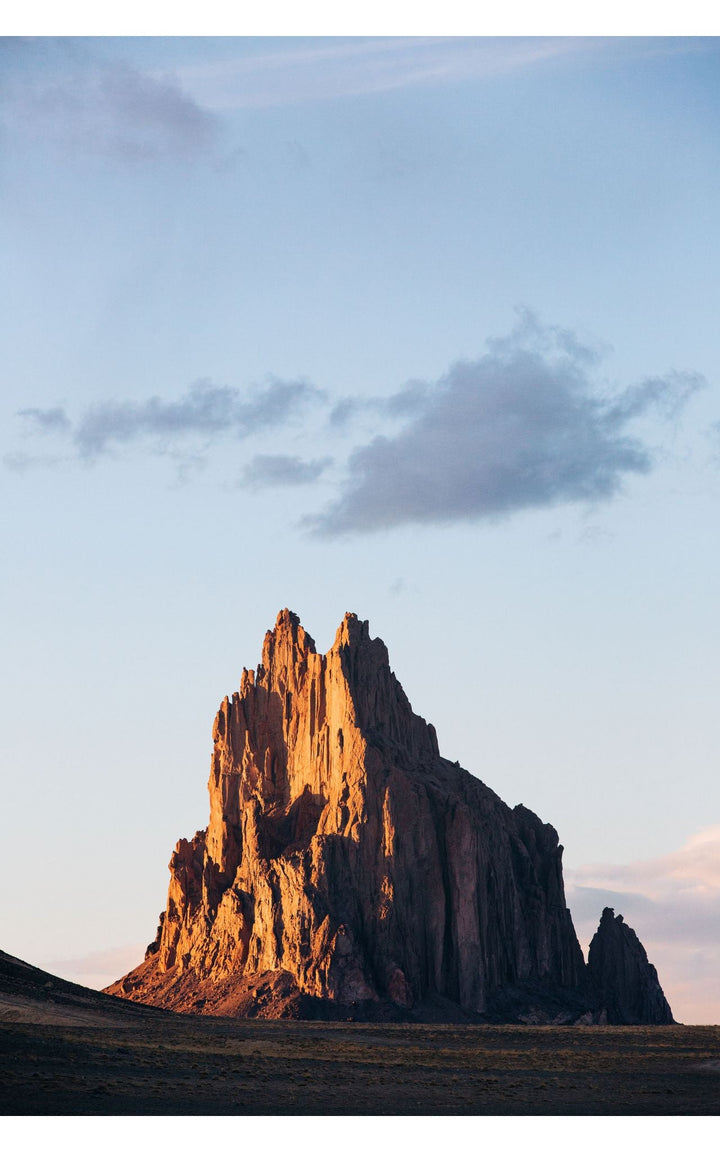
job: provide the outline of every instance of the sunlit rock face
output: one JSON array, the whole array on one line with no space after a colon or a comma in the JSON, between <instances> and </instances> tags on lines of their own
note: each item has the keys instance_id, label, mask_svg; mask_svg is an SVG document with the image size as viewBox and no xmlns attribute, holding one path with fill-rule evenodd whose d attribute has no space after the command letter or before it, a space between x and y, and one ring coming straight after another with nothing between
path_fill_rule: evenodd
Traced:
<instances>
[{"instance_id":1,"label":"sunlit rock face","mask_svg":"<svg viewBox=\"0 0 720 1152\"><path fill-rule=\"evenodd\" d=\"M648 960L646 952L634 931L624 921L622 915L615 916L612 908L604 908L598 929L589 946L588 967L590 978L605 1009L608 1023L634 1025L674 1023L672 1013L659 982L656 969Z\"/></svg>"},{"instance_id":2,"label":"sunlit rock face","mask_svg":"<svg viewBox=\"0 0 720 1152\"><path fill-rule=\"evenodd\" d=\"M209 786L210 817L207 829L178 844L171 860L167 906L144 963L108 990L120 995L184 1011L263 1015L322 1015L334 1008L343 1018L413 1012L432 1002L435 1012L486 1013L505 1002L508 1019L522 1018L523 989L555 995L554 1014L566 994L573 1006L563 1020L588 1009L585 965L565 903L558 836L522 805L512 810L481 781L439 754L435 730L414 712L390 668L386 646L355 615L347 614L327 655L320 655L296 616L285 609L266 638L257 671L243 671L239 692L224 700L216 717Z\"/></svg>"}]
</instances>

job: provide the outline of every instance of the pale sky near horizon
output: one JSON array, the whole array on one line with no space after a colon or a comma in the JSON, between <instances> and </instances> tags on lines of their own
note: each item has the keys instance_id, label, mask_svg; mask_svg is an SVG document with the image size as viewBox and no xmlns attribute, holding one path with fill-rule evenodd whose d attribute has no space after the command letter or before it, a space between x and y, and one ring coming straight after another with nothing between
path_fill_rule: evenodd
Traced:
<instances>
[{"instance_id":1,"label":"pale sky near horizon","mask_svg":"<svg viewBox=\"0 0 720 1152\"><path fill-rule=\"evenodd\" d=\"M720 40L712 38L290 38L6 39L0 46L0 229L4 271L0 320L4 353L2 443L4 646L1 731L7 867L1 885L4 950L78 981L104 985L139 961L165 903L168 859L176 840L208 824L206 785L214 711L260 654L264 632L287 605L325 652L346 610L369 620L414 708L437 728L441 752L479 776L509 804L526 803L561 834L570 907L585 943L606 903L623 913L647 947L678 1020L720 1024L720 775L717 512L720 495L720 200Z\"/></svg>"}]
</instances>

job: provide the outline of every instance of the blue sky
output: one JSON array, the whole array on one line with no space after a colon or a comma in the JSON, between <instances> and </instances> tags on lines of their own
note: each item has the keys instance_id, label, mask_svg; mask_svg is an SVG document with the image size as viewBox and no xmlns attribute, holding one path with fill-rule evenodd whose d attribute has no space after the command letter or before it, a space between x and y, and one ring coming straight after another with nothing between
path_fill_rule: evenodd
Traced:
<instances>
[{"instance_id":1,"label":"blue sky","mask_svg":"<svg viewBox=\"0 0 720 1152\"><path fill-rule=\"evenodd\" d=\"M1 465L5 617L2 741L8 830L4 948L40 965L103 984L130 967L154 932L173 843L207 823L206 779L213 712L259 657L263 634L283 606L293 608L324 651L346 610L370 620L416 710L436 725L442 753L478 774L511 805L522 801L559 829L577 922L595 922L611 896L647 945L679 1019L720 1020L716 957L704 927L720 910L717 745L720 406L717 301L720 296L720 41L714 38L274 38L4 40L0 86L3 390ZM696 918L674 934L662 909L684 902Z\"/></svg>"}]
</instances>

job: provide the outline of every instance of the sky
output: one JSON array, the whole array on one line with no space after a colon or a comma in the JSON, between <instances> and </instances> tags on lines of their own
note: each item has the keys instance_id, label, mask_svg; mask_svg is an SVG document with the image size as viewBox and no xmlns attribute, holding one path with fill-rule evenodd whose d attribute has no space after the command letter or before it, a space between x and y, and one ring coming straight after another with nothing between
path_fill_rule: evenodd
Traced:
<instances>
[{"instance_id":1,"label":"sky","mask_svg":"<svg viewBox=\"0 0 720 1152\"><path fill-rule=\"evenodd\" d=\"M290 607L325 652L346 610L370 621L415 709L437 728L441 752L480 777L510 805L522 802L559 830L569 903L584 947L608 904L639 933L679 1021L720 1024L720 772L717 518L720 495L720 200L720 39L704 37L15 37L0 43L0 218L3 370L1 440L3 647L0 730L6 867L0 880L4 950L66 977L101 988L136 964L156 931L175 841L208 824L207 782L214 712L259 655L280 608Z\"/></svg>"}]
</instances>

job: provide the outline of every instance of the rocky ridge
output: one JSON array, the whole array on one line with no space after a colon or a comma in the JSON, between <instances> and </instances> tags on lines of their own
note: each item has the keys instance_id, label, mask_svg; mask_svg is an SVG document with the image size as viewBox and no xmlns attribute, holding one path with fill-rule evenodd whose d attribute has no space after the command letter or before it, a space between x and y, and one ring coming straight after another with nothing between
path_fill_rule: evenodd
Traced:
<instances>
[{"instance_id":1,"label":"rocky ridge","mask_svg":"<svg viewBox=\"0 0 720 1152\"><path fill-rule=\"evenodd\" d=\"M131 1003L61 978L0 950L0 1024L20 1022L57 1024L76 1023L86 1026L131 1023L147 1024L165 1015L159 1009Z\"/></svg>"},{"instance_id":2,"label":"rocky ridge","mask_svg":"<svg viewBox=\"0 0 720 1152\"><path fill-rule=\"evenodd\" d=\"M257 671L243 670L239 691L223 701L215 721L209 786L210 818L207 829L177 844L171 860L167 906L144 963L106 990L116 995L177 1010L219 1014L371 1019L470 1019L567 1022L601 1020L604 1006L587 971L565 901L558 833L521 805L511 809L479 779L440 756L434 727L415 714L389 665L387 649L354 614L346 614L328 654L320 655L295 614L284 609L266 638Z\"/></svg>"}]
</instances>

